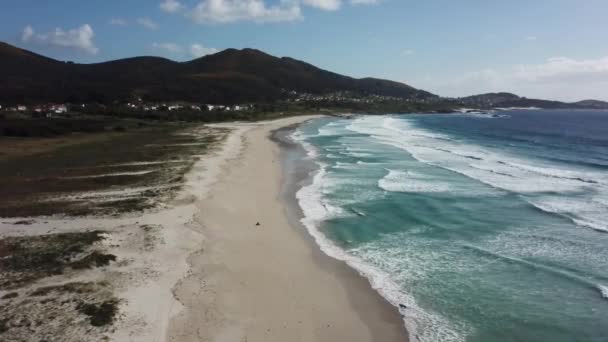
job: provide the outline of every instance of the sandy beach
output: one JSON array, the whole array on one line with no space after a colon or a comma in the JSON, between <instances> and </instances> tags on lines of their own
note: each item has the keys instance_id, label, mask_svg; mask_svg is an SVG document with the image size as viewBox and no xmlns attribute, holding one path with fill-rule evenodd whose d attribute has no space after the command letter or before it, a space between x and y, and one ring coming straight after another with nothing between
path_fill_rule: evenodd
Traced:
<instances>
[{"instance_id":1,"label":"sandy beach","mask_svg":"<svg viewBox=\"0 0 608 342\"><path fill-rule=\"evenodd\" d=\"M208 148L194 149L176 159L152 159L155 150L126 165L86 169L68 180L83 182L114 177L144 177L139 169L161 168L169 171L184 160L192 165L180 180L179 190L173 195L158 198L153 208L109 215L99 214L73 217L62 215L10 217L0 221L0 250L23 251L10 256L15 267L2 269L4 285L0 290L0 298L6 306L0 321L5 336L9 340L22 340L28 336L61 336L64 341L96 341L101 340L139 342L158 341L406 341L407 335L399 312L373 290L368 281L344 263L326 256L299 222L299 208L295 201L296 184L284 168L288 147L271 139L275 131L314 118L301 116L265 122L206 125L172 133L163 146L190 145L209 144ZM82 201L88 205L124 199L146 199L145 195L177 184L154 183L149 180L138 185L112 186L95 191L74 190L50 200ZM50 259L51 266L27 263L41 252L61 260ZM48 271L55 263L63 267L58 271ZM298 170L301 179L312 170ZM30 320L41 322L31 330ZM139 149L154 148L139 142ZM83 312L85 305L98 311Z\"/></svg>"},{"instance_id":2,"label":"sandy beach","mask_svg":"<svg viewBox=\"0 0 608 342\"><path fill-rule=\"evenodd\" d=\"M196 202L195 224L190 226L203 236L202 249L190 254L188 275L175 286L174 295L183 306L169 323L167 340L176 342L197 341L404 341L408 338L399 312L371 289L368 281L342 263L322 254L303 228L290 221L281 194L282 174L279 145L270 140L271 131L312 118L296 117L261 123L222 125L234 129L223 152L233 156L222 163L220 175L207 194Z\"/></svg>"}]
</instances>

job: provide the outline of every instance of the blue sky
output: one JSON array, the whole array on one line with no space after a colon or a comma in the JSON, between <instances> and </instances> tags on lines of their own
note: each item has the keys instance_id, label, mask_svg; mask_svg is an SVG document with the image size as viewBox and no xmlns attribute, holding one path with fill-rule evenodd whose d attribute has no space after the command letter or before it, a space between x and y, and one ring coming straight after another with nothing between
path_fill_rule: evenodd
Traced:
<instances>
[{"instance_id":1,"label":"blue sky","mask_svg":"<svg viewBox=\"0 0 608 342\"><path fill-rule=\"evenodd\" d=\"M227 48L254 47L278 56L290 56L336 72L356 77L371 76L396 80L446 96L461 96L490 91L513 91L523 96L567 100L594 98L608 100L608 0L513 0L509 1L471 0L161 0L96 1L68 0L3 0L0 4L0 40L59 59L89 63L140 55L159 55L176 60L185 60Z\"/></svg>"}]
</instances>

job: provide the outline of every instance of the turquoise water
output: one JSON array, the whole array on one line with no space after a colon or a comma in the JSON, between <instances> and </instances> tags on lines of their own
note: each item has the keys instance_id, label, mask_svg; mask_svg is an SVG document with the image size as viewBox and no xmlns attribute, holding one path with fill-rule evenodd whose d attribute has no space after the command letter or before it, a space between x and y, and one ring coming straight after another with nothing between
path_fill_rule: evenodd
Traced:
<instances>
[{"instance_id":1,"label":"turquoise water","mask_svg":"<svg viewBox=\"0 0 608 342\"><path fill-rule=\"evenodd\" d=\"M608 112L577 112L515 111L493 116L457 115L361 116L354 120L320 119L301 126L292 136L309 151L309 158L320 165L310 184L299 191L297 197L305 215L303 222L325 252L348 263L370 279L372 286L396 306L405 305L401 310L413 341L608 341Z\"/></svg>"}]
</instances>

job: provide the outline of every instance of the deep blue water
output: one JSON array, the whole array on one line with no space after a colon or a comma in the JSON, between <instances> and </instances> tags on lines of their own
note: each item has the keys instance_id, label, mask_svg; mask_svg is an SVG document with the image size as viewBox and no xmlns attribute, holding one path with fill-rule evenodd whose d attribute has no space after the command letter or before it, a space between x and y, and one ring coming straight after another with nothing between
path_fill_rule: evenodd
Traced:
<instances>
[{"instance_id":1,"label":"deep blue water","mask_svg":"<svg viewBox=\"0 0 608 342\"><path fill-rule=\"evenodd\" d=\"M310 185L299 191L298 197L305 215L304 222L326 253L344 260L370 278L373 286L395 305L405 304L408 308L401 310L413 339L425 341L608 341L608 112L582 111L512 111L493 116L464 114L445 115L361 116L354 120L320 119L301 126L294 135L309 151L310 157L321 166Z\"/></svg>"}]
</instances>

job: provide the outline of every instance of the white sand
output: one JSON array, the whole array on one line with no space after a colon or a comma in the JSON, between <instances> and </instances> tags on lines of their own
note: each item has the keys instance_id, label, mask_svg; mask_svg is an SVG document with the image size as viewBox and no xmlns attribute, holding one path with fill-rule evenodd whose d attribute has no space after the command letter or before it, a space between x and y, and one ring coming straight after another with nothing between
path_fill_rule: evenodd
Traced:
<instances>
[{"instance_id":1,"label":"white sand","mask_svg":"<svg viewBox=\"0 0 608 342\"><path fill-rule=\"evenodd\" d=\"M201 248L203 238L198 220L200 201L208 195L210 187L218 178L224 164L229 160L238 157L241 131L246 128L237 128L224 142L221 146L200 160L186 176L186 184L182 192L168 208L159 212L145 215L138 220L139 224L146 224L159 228L161 242L155 245L154 250L142 257L140 249L125 250L124 245L136 245L122 242L123 247L114 253L121 259L131 259L135 269L138 265L149 274L145 279L135 280L133 284L124 284L123 291L119 296L126 301L121 310L123 318L118 329L112 337L112 341L166 341L168 323L174 315L181 311L182 307L173 294L173 286L182 278L186 276L189 269L187 259L192 252ZM138 275L143 272L133 272ZM107 242L111 245L112 241Z\"/></svg>"},{"instance_id":2,"label":"white sand","mask_svg":"<svg viewBox=\"0 0 608 342\"><path fill-rule=\"evenodd\" d=\"M212 186L208 195L197 201L196 226L204 237L202 248L188 258L191 266L188 276L175 287L175 295L185 307L171 322L168 341L249 341L407 341L407 335L397 311L372 290L367 281L338 261L322 255L312 241L296 227L290 226L280 195L281 171L278 146L267 138L272 130L305 120L305 116L255 124L232 125L238 130L231 136L232 141L243 140L238 158L230 160L223 168L218 182Z\"/></svg>"}]
</instances>

